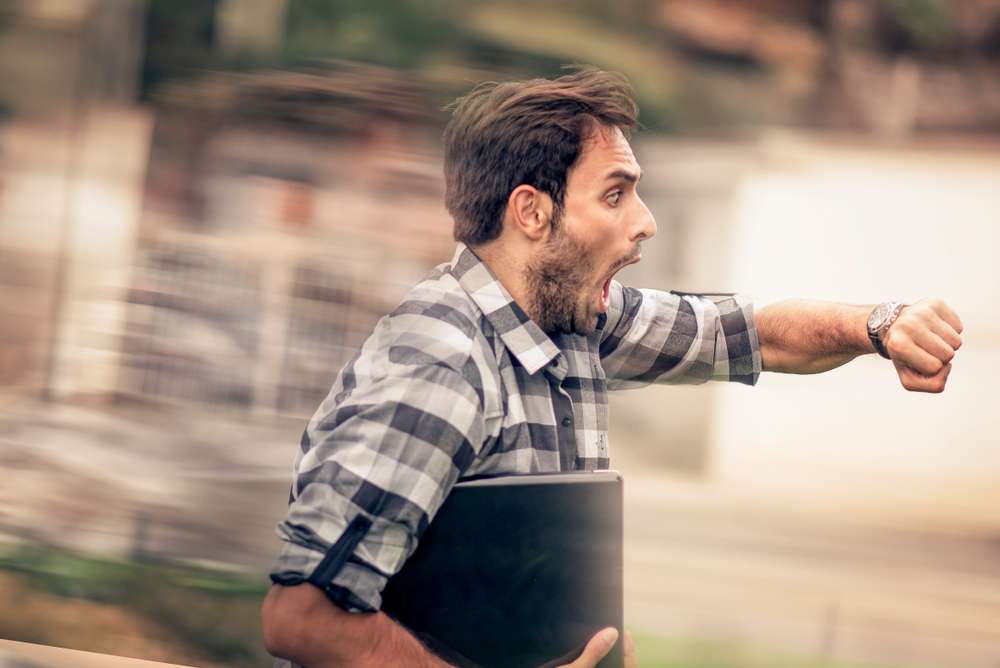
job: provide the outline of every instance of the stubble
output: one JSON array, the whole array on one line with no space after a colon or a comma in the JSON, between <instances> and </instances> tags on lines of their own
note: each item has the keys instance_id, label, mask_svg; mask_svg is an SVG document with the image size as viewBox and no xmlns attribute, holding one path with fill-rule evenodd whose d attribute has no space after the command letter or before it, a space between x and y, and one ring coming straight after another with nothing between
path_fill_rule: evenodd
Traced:
<instances>
[{"instance_id":1,"label":"stubble","mask_svg":"<svg viewBox=\"0 0 1000 668\"><path fill-rule=\"evenodd\" d=\"M586 247L558 226L546 246L531 260L525 265L524 277L529 297L528 312L543 331L549 334L559 332L586 335L595 332L597 319L585 296L586 282L593 274L593 259Z\"/></svg>"}]
</instances>

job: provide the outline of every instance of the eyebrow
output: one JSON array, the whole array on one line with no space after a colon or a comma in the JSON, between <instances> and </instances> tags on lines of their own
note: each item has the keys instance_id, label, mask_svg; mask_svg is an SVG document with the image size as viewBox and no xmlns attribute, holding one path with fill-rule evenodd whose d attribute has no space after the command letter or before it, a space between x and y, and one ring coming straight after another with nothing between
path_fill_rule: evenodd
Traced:
<instances>
[{"instance_id":1,"label":"eyebrow","mask_svg":"<svg viewBox=\"0 0 1000 668\"><path fill-rule=\"evenodd\" d=\"M618 169L607 174L604 180L621 179L633 184L637 183L642 178L642 172L636 173L628 170Z\"/></svg>"}]
</instances>

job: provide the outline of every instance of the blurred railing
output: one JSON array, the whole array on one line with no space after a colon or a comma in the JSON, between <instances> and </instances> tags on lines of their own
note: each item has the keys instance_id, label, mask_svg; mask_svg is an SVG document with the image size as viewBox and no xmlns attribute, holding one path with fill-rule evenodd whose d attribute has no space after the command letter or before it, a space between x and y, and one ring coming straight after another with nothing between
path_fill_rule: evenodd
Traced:
<instances>
[{"instance_id":1,"label":"blurred railing","mask_svg":"<svg viewBox=\"0 0 1000 668\"><path fill-rule=\"evenodd\" d=\"M190 239L184 242L159 241L140 255L127 296L128 306L117 392L165 402L194 402L209 408L236 408L308 416L328 392L338 371L360 346L379 316L392 306L383 296L387 286L361 281L335 263L308 257L290 258L279 263L219 252L216 244L197 245Z\"/></svg>"}]
</instances>

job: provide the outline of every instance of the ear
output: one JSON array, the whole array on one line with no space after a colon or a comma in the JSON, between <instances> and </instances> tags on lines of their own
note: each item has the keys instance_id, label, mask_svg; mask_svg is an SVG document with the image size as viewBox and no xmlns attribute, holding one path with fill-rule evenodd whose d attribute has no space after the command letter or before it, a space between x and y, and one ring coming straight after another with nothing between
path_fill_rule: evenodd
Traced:
<instances>
[{"instance_id":1,"label":"ear","mask_svg":"<svg viewBox=\"0 0 1000 668\"><path fill-rule=\"evenodd\" d=\"M550 231L550 224L552 212L552 200L547 194L529 185L522 184L513 190L509 196L507 208L507 217L510 223L522 234L533 241L544 240Z\"/></svg>"}]
</instances>

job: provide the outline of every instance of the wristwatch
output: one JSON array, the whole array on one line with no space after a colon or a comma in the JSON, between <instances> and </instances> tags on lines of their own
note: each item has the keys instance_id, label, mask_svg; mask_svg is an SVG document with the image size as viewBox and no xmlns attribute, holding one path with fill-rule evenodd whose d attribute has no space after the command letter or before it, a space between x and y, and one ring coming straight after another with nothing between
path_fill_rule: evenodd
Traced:
<instances>
[{"instance_id":1,"label":"wristwatch","mask_svg":"<svg viewBox=\"0 0 1000 668\"><path fill-rule=\"evenodd\" d=\"M884 358L891 359L884 345L883 338L906 305L897 301L889 301L877 305L872 311L867 322L867 333L876 351Z\"/></svg>"}]
</instances>

